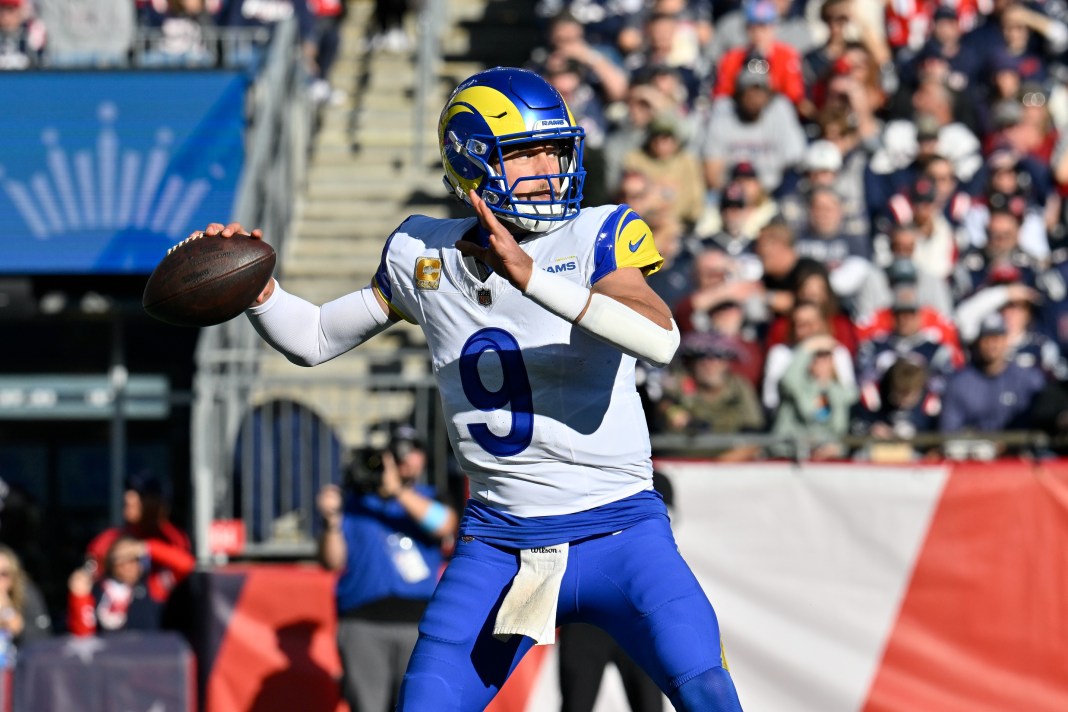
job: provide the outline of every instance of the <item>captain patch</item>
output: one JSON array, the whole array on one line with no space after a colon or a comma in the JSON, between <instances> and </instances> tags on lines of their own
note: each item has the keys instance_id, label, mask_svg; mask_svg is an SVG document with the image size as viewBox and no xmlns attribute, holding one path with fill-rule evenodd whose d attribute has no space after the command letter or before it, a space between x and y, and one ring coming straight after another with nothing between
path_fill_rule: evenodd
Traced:
<instances>
[{"instance_id":1,"label":"captain patch","mask_svg":"<svg viewBox=\"0 0 1068 712\"><path fill-rule=\"evenodd\" d=\"M427 257L419 257L416 262L414 275L415 287L422 290L438 290L441 276L441 261L439 258Z\"/></svg>"}]
</instances>

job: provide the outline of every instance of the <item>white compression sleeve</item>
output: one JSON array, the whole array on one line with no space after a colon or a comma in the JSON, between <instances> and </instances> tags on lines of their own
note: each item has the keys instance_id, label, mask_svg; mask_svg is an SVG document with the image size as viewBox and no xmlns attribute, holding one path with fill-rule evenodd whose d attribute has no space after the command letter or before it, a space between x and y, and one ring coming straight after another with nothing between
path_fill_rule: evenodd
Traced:
<instances>
[{"instance_id":1,"label":"white compression sleeve","mask_svg":"<svg viewBox=\"0 0 1068 712\"><path fill-rule=\"evenodd\" d=\"M378 302L370 286L344 296L319 307L286 292L276 283L275 290L266 302L245 311L257 332L274 348L282 353L293 363L303 366L313 366L327 361L355 347L387 328L391 323Z\"/></svg>"},{"instance_id":2,"label":"white compression sleeve","mask_svg":"<svg viewBox=\"0 0 1068 712\"><path fill-rule=\"evenodd\" d=\"M660 367L666 366L671 360L679 344L679 331L672 318L670 331L623 304L605 295L596 293L559 275L548 273L535 266L524 294L530 299L555 314L630 355ZM584 308L586 312L578 319Z\"/></svg>"}]
</instances>

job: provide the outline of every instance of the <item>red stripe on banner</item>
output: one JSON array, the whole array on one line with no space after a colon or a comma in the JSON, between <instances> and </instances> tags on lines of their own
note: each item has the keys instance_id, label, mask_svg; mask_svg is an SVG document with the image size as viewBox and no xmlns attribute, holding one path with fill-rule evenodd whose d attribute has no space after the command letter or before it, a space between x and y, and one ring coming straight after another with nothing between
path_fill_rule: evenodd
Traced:
<instances>
[{"instance_id":1,"label":"red stripe on banner","mask_svg":"<svg viewBox=\"0 0 1068 712\"><path fill-rule=\"evenodd\" d=\"M541 669L548 650L548 646L533 646L520 662L498 694L487 707L485 712L526 712L527 706L531 699L532 693L541 673Z\"/></svg>"},{"instance_id":2,"label":"red stripe on banner","mask_svg":"<svg viewBox=\"0 0 1068 712\"><path fill-rule=\"evenodd\" d=\"M865 712L899 712L919 709L925 712L1063 712L1068 709L1068 523L1068 464L1037 465L1017 462L955 464L934 517L864 708Z\"/></svg>"},{"instance_id":3,"label":"red stripe on banner","mask_svg":"<svg viewBox=\"0 0 1068 712\"><path fill-rule=\"evenodd\" d=\"M209 680L206 707L211 712L341 712L349 708L339 698L340 663L336 645L336 622L333 614L335 577L316 566L263 566L233 567L245 572L247 579L232 615Z\"/></svg>"}]
</instances>

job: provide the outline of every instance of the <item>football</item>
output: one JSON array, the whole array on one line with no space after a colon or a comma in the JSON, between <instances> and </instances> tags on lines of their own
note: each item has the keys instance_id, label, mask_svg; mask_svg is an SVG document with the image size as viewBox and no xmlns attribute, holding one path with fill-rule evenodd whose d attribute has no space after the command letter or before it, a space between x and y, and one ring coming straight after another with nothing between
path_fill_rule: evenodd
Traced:
<instances>
[{"instance_id":1,"label":"football","mask_svg":"<svg viewBox=\"0 0 1068 712\"><path fill-rule=\"evenodd\" d=\"M276 262L276 253L268 243L245 234L239 234L232 237L208 236L201 231L172 247L152 272L145 287L142 304L147 313L157 319L174 325L197 327L215 325L232 319L250 306L271 278Z\"/></svg>"}]
</instances>

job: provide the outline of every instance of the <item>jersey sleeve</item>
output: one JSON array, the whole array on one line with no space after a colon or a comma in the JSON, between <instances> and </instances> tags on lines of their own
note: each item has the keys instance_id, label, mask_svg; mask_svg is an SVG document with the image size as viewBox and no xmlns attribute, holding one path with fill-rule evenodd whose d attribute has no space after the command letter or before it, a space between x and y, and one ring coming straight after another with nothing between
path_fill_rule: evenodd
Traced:
<instances>
[{"instance_id":1,"label":"jersey sleeve","mask_svg":"<svg viewBox=\"0 0 1068 712\"><path fill-rule=\"evenodd\" d=\"M626 205L620 205L602 224L598 232L594 249L594 268L590 283L594 284L611 272L624 267L634 267L640 269L646 277L659 270L664 261L655 246L651 229L632 208Z\"/></svg>"},{"instance_id":2,"label":"jersey sleeve","mask_svg":"<svg viewBox=\"0 0 1068 712\"><path fill-rule=\"evenodd\" d=\"M394 239L404 226L404 222L387 239L382 251L379 265L373 277L372 282L373 289L380 295L389 306L392 311L409 323L416 323L399 304L395 296L395 282L391 274L389 261Z\"/></svg>"}]
</instances>

